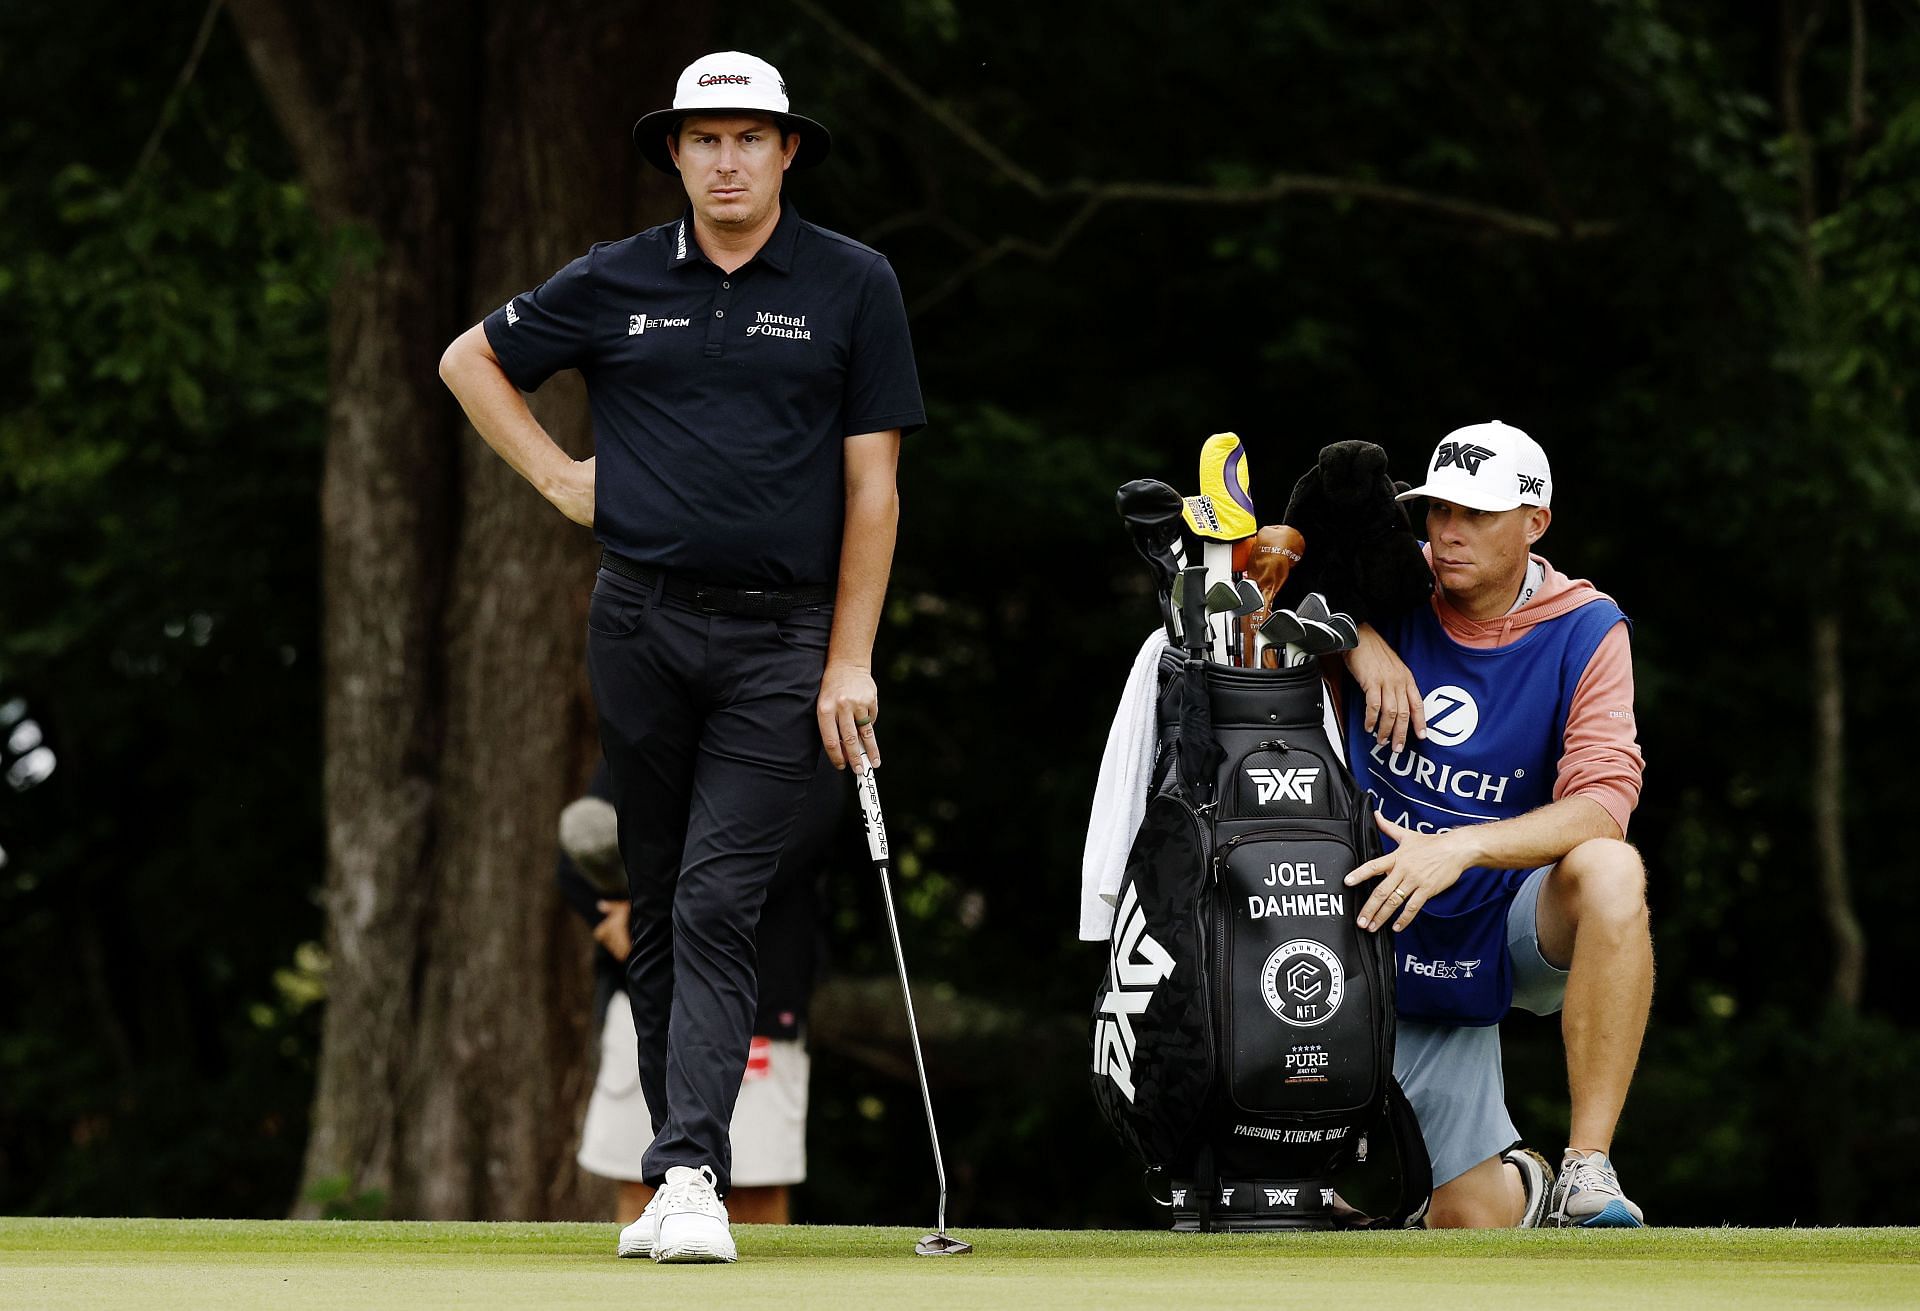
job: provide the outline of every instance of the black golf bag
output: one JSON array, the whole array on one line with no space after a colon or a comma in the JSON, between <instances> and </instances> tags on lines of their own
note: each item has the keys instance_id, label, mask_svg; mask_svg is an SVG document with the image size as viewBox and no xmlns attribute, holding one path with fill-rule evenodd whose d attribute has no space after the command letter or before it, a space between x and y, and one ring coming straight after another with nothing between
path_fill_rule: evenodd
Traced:
<instances>
[{"instance_id":1,"label":"black golf bag","mask_svg":"<svg viewBox=\"0 0 1920 1311\"><path fill-rule=\"evenodd\" d=\"M1352 780L1322 724L1323 687L1314 664L1282 670L1230 667L1167 650L1159 669L1158 746L1150 798L1120 885L1106 975L1093 1014L1093 1089L1102 1116L1148 1166L1179 1230L1261 1230L1407 1226L1423 1217L1432 1183L1418 1124L1392 1076L1395 1028L1392 947L1386 934L1361 932L1354 922L1368 889L1344 887L1343 876L1380 850L1370 802Z\"/></svg>"}]
</instances>

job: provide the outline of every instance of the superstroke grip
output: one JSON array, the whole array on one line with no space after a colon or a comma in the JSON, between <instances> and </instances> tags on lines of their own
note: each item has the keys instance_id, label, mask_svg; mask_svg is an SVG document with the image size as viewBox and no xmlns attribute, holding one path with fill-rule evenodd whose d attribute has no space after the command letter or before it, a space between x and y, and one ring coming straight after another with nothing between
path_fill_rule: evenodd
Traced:
<instances>
[{"instance_id":1,"label":"superstroke grip","mask_svg":"<svg viewBox=\"0 0 1920 1311\"><path fill-rule=\"evenodd\" d=\"M856 789L862 809L870 858L877 863L889 860L888 841L877 792L876 770L869 761L865 769L856 775Z\"/></svg>"}]
</instances>

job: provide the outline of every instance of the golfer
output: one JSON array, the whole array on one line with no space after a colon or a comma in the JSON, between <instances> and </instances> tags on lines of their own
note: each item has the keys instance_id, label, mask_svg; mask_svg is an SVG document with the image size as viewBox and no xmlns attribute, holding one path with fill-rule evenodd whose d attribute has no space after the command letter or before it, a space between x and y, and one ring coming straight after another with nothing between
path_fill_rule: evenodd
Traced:
<instances>
[{"instance_id":1,"label":"golfer","mask_svg":"<svg viewBox=\"0 0 1920 1311\"><path fill-rule=\"evenodd\" d=\"M1373 885L1359 913L1362 929L1394 929L1399 1025L1395 1072L1418 1115L1434 1168L1430 1227L1558 1226L1639 1227L1643 1211L1624 1195L1611 1160L1612 1140L1647 1024L1654 975L1643 866L1622 838L1640 791L1643 759L1636 740L1628 627L1618 607L1589 583L1564 576L1531 550L1551 523L1552 474L1544 451L1524 431L1493 421L1457 430L1437 444L1424 484L1399 498L1425 497L1429 558L1438 585L1432 603L1363 636L1347 663L1359 690L1343 707L1354 773L1373 798L1388 853L1355 869L1346 882ZM1544 1015L1561 1011L1571 1102L1570 1134L1557 1179L1539 1155L1522 1148L1505 1104L1497 1023L1513 1007Z\"/></svg>"},{"instance_id":2,"label":"golfer","mask_svg":"<svg viewBox=\"0 0 1920 1311\"><path fill-rule=\"evenodd\" d=\"M829 156L830 136L820 124L790 112L786 83L766 61L732 50L701 57L681 74L671 107L640 118L632 138L646 161L680 177L690 204L677 220L589 250L532 291L515 297L449 346L440 370L483 439L566 516L593 527L604 551L589 611L588 660L629 885L632 948L627 971L640 1081L656 1132L641 1169L655 1197L619 1238L618 1253L672 1263L736 1259L723 1200L730 1186L729 1124L747 1063L756 1004L756 927L766 890L804 802L822 744L836 768L881 761L871 655L898 526L896 468L901 436L925 423L902 297L889 263L870 248L803 221L781 194L787 171L811 168ZM566 367L582 372L594 420L595 458L573 462L535 421L521 394Z\"/></svg>"}]
</instances>

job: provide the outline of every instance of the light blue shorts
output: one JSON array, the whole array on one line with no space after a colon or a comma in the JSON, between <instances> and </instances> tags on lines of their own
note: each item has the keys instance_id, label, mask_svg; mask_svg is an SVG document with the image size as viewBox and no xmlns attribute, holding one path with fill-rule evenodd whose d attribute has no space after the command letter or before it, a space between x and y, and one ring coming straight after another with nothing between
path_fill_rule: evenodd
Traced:
<instances>
[{"instance_id":1,"label":"light blue shorts","mask_svg":"<svg viewBox=\"0 0 1920 1311\"><path fill-rule=\"evenodd\" d=\"M1506 1108L1498 1026L1458 1027L1401 1019L1397 1030L1395 1074L1417 1115L1432 1163L1433 1184L1436 1189L1517 1142L1520 1136ZM1545 960L1539 945L1537 902L1551 867L1541 867L1528 876L1509 907L1506 936L1514 973L1513 1008L1545 1016L1559 1011L1568 973Z\"/></svg>"}]
</instances>

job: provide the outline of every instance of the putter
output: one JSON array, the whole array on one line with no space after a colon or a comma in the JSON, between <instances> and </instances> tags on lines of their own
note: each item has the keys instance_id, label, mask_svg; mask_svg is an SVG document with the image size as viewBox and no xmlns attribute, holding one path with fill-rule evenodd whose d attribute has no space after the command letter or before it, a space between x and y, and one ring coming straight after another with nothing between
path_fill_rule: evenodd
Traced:
<instances>
[{"instance_id":1,"label":"putter","mask_svg":"<svg viewBox=\"0 0 1920 1311\"><path fill-rule=\"evenodd\" d=\"M1180 645L1177 615L1171 604L1171 586L1182 564L1183 503L1178 493L1165 483L1150 479L1137 479L1122 486L1116 495L1116 508L1140 557L1148 564L1170 644Z\"/></svg>"},{"instance_id":2,"label":"putter","mask_svg":"<svg viewBox=\"0 0 1920 1311\"><path fill-rule=\"evenodd\" d=\"M855 784L863 812L870 855L879 876L894 955L898 969L917 1075L926 1115L938 1184L937 1230L922 1237L915 1245L916 1254L927 1256L960 1255L971 1252L972 1244L946 1234L945 1215L947 1184L928 1083L891 890L889 845L877 791L874 769L862 748L863 769L855 773Z\"/></svg>"},{"instance_id":3,"label":"putter","mask_svg":"<svg viewBox=\"0 0 1920 1311\"><path fill-rule=\"evenodd\" d=\"M1235 583L1234 563L1237 543L1257 533L1258 525L1250 493L1250 477L1244 450L1236 433L1218 433L1206 439L1199 458L1200 496L1188 498L1186 519L1189 529L1203 540L1203 561L1207 565L1209 590L1215 582ZM1221 623L1216 659L1236 666L1245 662L1238 638L1238 625L1231 619Z\"/></svg>"},{"instance_id":4,"label":"putter","mask_svg":"<svg viewBox=\"0 0 1920 1311\"><path fill-rule=\"evenodd\" d=\"M1189 534L1196 539L1200 548L1196 559L1206 570L1205 591L1209 594L1215 586L1231 584L1232 544L1225 540L1217 508L1211 497L1202 494L1185 498L1183 505L1184 521ZM1210 613L1208 625L1208 659L1225 663L1227 656L1224 634L1214 631ZM1196 562L1195 554L1189 551L1186 557L1189 563Z\"/></svg>"}]
</instances>

